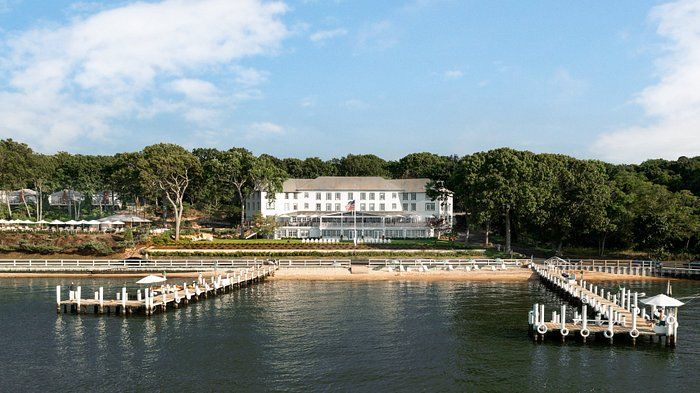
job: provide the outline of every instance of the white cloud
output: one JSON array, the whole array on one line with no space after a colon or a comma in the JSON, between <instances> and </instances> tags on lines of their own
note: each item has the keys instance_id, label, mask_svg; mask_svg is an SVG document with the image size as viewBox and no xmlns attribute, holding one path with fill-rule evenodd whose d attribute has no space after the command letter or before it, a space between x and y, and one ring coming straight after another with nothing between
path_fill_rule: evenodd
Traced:
<instances>
[{"instance_id":1,"label":"white cloud","mask_svg":"<svg viewBox=\"0 0 700 393\"><path fill-rule=\"evenodd\" d=\"M237 66L233 68L235 73L236 73L235 82L241 85L248 87L256 86L266 82L268 77L268 73L264 71L257 70L253 68L249 68Z\"/></svg>"},{"instance_id":2,"label":"white cloud","mask_svg":"<svg viewBox=\"0 0 700 393\"><path fill-rule=\"evenodd\" d=\"M357 38L356 49L360 51L370 50L379 51L388 49L394 46L399 42L398 33L393 23L389 20L383 20L366 26L359 30Z\"/></svg>"},{"instance_id":3,"label":"white cloud","mask_svg":"<svg viewBox=\"0 0 700 393\"><path fill-rule=\"evenodd\" d=\"M561 68L556 70L549 83L554 87L558 99L569 99L583 95L588 90L588 83L584 80L572 76L568 70Z\"/></svg>"},{"instance_id":4,"label":"white cloud","mask_svg":"<svg viewBox=\"0 0 700 393\"><path fill-rule=\"evenodd\" d=\"M368 108L369 105L365 102L359 99L350 99L343 102L342 106L348 109L355 110L359 110Z\"/></svg>"},{"instance_id":5,"label":"white cloud","mask_svg":"<svg viewBox=\"0 0 700 393\"><path fill-rule=\"evenodd\" d=\"M162 103L161 96L177 91L185 96L184 100L197 101L214 99L228 86L218 86L197 76L204 68L211 75L245 57L274 53L289 31L279 18L288 8L281 2L261 2L257 0L204 0L198 1L166 0L158 2L137 2L75 18L60 27L38 28L20 33L4 42L6 50L0 53L0 73L7 82L7 86L0 89L0 137L10 137L35 143L44 151L51 151L69 146L78 139L112 138L110 131L114 122L136 118L149 112L148 106L156 105L151 112L154 116ZM265 79L263 74L247 69L236 73L237 82L252 84ZM191 120L211 118L200 108L186 115ZM160 107L167 111L179 105L171 103ZM250 96L256 92L242 92Z\"/></svg>"},{"instance_id":6,"label":"white cloud","mask_svg":"<svg viewBox=\"0 0 700 393\"><path fill-rule=\"evenodd\" d=\"M445 79L449 79L453 80L455 79L459 79L463 77L463 72L460 70L446 70L443 75Z\"/></svg>"},{"instance_id":7,"label":"white cloud","mask_svg":"<svg viewBox=\"0 0 700 393\"><path fill-rule=\"evenodd\" d=\"M318 31L310 35L309 38L312 42L322 42L334 38L341 36L347 35L347 30L342 28L330 30L324 30Z\"/></svg>"},{"instance_id":8,"label":"white cloud","mask_svg":"<svg viewBox=\"0 0 700 393\"><path fill-rule=\"evenodd\" d=\"M700 154L700 0L683 0L654 7L649 15L658 25L657 33L670 41L658 61L659 82L646 88L636 97L635 102L642 107L651 120L647 125L629 127L601 135L593 145L593 151L605 159L618 162L638 162L650 158L661 158L674 159L682 155L694 156Z\"/></svg>"},{"instance_id":9,"label":"white cloud","mask_svg":"<svg viewBox=\"0 0 700 393\"><path fill-rule=\"evenodd\" d=\"M316 100L312 97L304 97L300 102L300 106L304 108L310 108L315 106L316 104Z\"/></svg>"},{"instance_id":10,"label":"white cloud","mask_svg":"<svg viewBox=\"0 0 700 393\"><path fill-rule=\"evenodd\" d=\"M210 82L198 79L182 78L184 79L177 79L171 83L171 88L175 91L181 93L189 99L195 101L213 101L218 99L218 90L216 86Z\"/></svg>"},{"instance_id":11,"label":"white cloud","mask_svg":"<svg viewBox=\"0 0 700 393\"><path fill-rule=\"evenodd\" d=\"M258 122L252 123L249 127L249 131L248 135L252 137L263 137L271 135L280 135L284 133L284 128L277 124L270 122Z\"/></svg>"}]
</instances>

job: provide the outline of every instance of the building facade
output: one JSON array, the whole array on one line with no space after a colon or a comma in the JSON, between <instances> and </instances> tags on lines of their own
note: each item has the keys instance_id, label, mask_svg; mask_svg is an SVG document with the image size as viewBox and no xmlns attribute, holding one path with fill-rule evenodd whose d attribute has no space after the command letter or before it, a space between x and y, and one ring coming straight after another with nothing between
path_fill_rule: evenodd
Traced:
<instances>
[{"instance_id":1,"label":"building facade","mask_svg":"<svg viewBox=\"0 0 700 393\"><path fill-rule=\"evenodd\" d=\"M391 180L378 177L319 177L315 179L289 179L283 183L283 190L272 198L265 192L256 191L246 199L246 219L251 221L256 213L266 216L275 216L277 220L276 238L329 238L351 240L355 235L359 238L423 238L436 236L438 232L451 228L453 221L453 199L451 191L443 190L441 198L431 199L425 191L430 179L399 179ZM348 211L350 202L354 200L354 211Z\"/></svg>"}]
</instances>

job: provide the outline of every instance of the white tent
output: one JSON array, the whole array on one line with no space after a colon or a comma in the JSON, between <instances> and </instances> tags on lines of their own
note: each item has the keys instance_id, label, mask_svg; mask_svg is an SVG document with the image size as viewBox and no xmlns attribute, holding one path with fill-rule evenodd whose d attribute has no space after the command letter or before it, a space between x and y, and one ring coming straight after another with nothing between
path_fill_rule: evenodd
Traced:
<instances>
[{"instance_id":1,"label":"white tent","mask_svg":"<svg viewBox=\"0 0 700 393\"><path fill-rule=\"evenodd\" d=\"M65 225L66 223L62 221L58 220L54 220L50 222L49 225Z\"/></svg>"},{"instance_id":2,"label":"white tent","mask_svg":"<svg viewBox=\"0 0 700 393\"><path fill-rule=\"evenodd\" d=\"M113 225L125 225L125 223L121 221L114 221L110 223Z\"/></svg>"},{"instance_id":3,"label":"white tent","mask_svg":"<svg viewBox=\"0 0 700 393\"><path fill-rule=\"evenodd\" d=\"M141 279L136 282L138 284L149 284L163 282L167 280L165 277L153 275L149 275Z\"/></svg>"},{"instance_id":4,"label":"white tent","mask_svg":"<svg viewBox=\"0 0 700 393\"><path fill-rule=\"evenodd\" d=\"M84 220L80 220L79 222L78 220L78 225L88 225L88 221Z\"/></svg>"},{"instance_id":5,"label":"white tent","mask_svg":"<svg viewBox=\"0 0 700 393\"><path fill-rule=\"evenodd\" d=\"M36 222L36 224L40 224L42 225L47 224L51 224L47 221L42 219L42 220Z\"/></svg>"},{"instance_id":6,"label":"white tent","mask_svg":"<svg viewBox=\"0 0 700 393\"><path fill-rule=\"evenodd\" d=\"M101 224L103 224L102 223L96 220L91 220L84 223L87 225L93 226L97 226Z\"/></svg>"},{"instance_id":7,"label":"white tent","mask_svg":"<svg viewBox=\"0 0 700 393\"><path fill-rule=\"evenodd\" d=\"M73 220L68 220L70 221L67 221L63 224L73 226L81 224L77 221Z\"/></svg>"},{"instance_id":8,"label":"white tent","mask_svg":"<svg viewBox=\"0 0 700 393\"><path fill-rule=\"evenodd\" d=\"M686 304L674 298L668 296L664 294L660 294L649 298L639 300L644 304L652 306L663 307L680 307Z\"/></svg>"}]
</instances>

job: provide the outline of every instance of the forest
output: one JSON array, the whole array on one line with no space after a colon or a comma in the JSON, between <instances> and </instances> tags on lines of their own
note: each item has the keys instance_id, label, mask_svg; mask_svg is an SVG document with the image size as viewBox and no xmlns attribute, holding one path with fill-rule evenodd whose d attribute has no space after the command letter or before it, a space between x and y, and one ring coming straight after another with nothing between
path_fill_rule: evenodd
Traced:
<instances>
[{"instance_id":1,"label":"forest","mask_svg":"<svg viewBox=\"0 0 700 393\"><path fill-rule=\"evenodd\" d=\"M465 240L504 244L505 249L544 249L556 252L573 247L593 249L602 257L610 250L636 250L658 258L672 255L696 258L700 251L700 157L681 157L673 161L658 159L648 160L638 165L624 165L581 159L559 154L537 153L504 148L458 156L447 156L424 152L413 153L397 160L387 160L372 154L352 154L339 158L280 158L265 154L256 155L244 148L227 149L197 148L191 151L174 144L155 144L140 151L110 155L86 155L61 152L52 155L40 154L25 144L8 139L0 141L0 190L7 192L22 189L34 190L38 195L36 203L10 207L8 197L0 207L0 218L64 219L68 217L95 218L111 212L88 203L67 209L49 208L46 196L55 191L74 190L86 195L110 191L131 208L173 221L177 233L191 214L226 226L243 228L243 198L253 190L278 191L286 178L311 178L319 176L381 176L387 178L430 177L433 191L445 187L453 192L458 221L456 229Z\"/></svg>"}]
</instances>

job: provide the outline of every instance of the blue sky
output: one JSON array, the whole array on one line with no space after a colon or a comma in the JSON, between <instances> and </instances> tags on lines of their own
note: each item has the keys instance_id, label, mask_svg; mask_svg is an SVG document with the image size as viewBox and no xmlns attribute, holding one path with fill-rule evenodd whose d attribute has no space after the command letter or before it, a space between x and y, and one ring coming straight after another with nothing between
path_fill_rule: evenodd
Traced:
<instances>
[{"instance_id":1,"label":"blue sky","mask_svg":"<svg viewBox=\"0 0 700 393\"><path fill-rule=\"evenodd\" d=\"M300 157L315 156L326 158L353 153L374 153L391 160L417 150L460 155L503 146L621 162L638 162L648 158L700 155L700 1L667 3L648 1L589 2L455 1L300 1L274 2L211 0L193 1L99 2L0 0L0 137L21 140L43 152L110 153L137 150L148 144L167 141L190 147L246 147L258 153Z\"/></svg>"}]
</instances>

